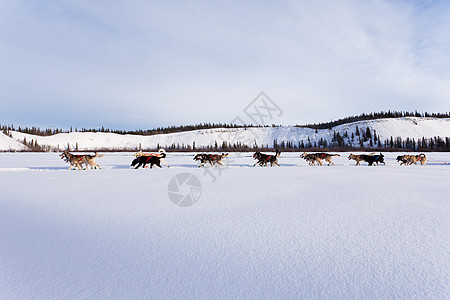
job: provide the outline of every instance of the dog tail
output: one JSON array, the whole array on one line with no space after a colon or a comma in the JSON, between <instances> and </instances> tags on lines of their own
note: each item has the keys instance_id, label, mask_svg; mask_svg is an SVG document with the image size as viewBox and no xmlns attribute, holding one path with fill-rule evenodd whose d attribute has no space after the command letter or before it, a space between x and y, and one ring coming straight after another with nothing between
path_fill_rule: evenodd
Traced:
<instances>
[{"instance_id":1,"label":"dog tail","mask_svg":"<svg viewBox=\"0 0 450 300\"><path fill-rule=\"evenodd\" d=\"M104 155L105 154L100 154L99 156L97 152L93 152L95 153L95 157L94 155L95 158L99 157L103 157Z\"/></svg>"},{"instance_id":2,"label":"dog tail","mask_svg":"<svg viewBox=\"0 0 450 300\"><path fill-rule=\"evenodd\" d=\"M280 157L281 152L277 149L276 150L276 157Z\"/></svg>"}]
</instances>

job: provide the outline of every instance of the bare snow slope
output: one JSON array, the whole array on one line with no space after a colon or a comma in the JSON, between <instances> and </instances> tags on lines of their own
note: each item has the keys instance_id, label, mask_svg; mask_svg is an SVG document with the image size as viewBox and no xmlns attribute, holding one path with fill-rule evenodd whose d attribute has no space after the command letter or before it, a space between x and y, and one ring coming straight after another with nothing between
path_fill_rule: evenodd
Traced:
<instances>
[{"instance_id":1,"label":"bare snow slope","mask_svg":"<svg viewBox=\"0 0 450 300\"><path fill-rule=\"evenodd\" d=\"M344 154L335 159L336 167L309 167L294 153L283 154L278 168L243 167L254 163L247 153L231 158L229 169L198 169L190 154L171 153L167 160L172 168L131 170L132 153L107 153L97 161L104 169L83 171L66 171L67 165L54 153L0 153L0 299L448 299L450 288L449 214L450 174L448 165L436 165L401 167L395 162L396 153L389 153L386 166L372 167L350 165ZM167 190L170 179L183 171L198 177L202 185L202 196L194 206L183 208L174 205L168 198ZM448 153L432 153L430 159L450 161ZM215 182L207 171L216 175Z\"/></svg>"},{"instance_id":2,"label":"bare snow slope","mask_svg":"<svg viewBox=\"0 0 450 300\"><path fill-rule=\"evenodd\" d=\"M423 137L428 138L437 136L444 137L450 137L450 119L406 117L407 118L384 119L356 122L337 126L331 130L317 130L292 126L239 129L213 129L199 130L176 133L147 136L135 135L121 135L110 133L81 133L77 132L56 134L48 137L35 136L12 131L13 137L19 141L23 141L25 137L27 141L37 140L39 145L45 145L64 150L70 143L70 148L74 149L78 144L78 150L113 149L157 148L157 146L164 147L175 144L192 146L195 141L196 147L213 146L217 143L220 148L223 141L233 144L239 142L251 147L256 144L263 147L267 146L272 147L275 139L279 144L283 141L292 142L296 145L302 141L306 144L309 137L312 143L323 139L330 143L333 137L334 131L339 132L342 137L346 131L350 139L352 133L355 133L357 125L360 133L369 127L372 133L375 129L382 141L391 137L412 138L418 139ZM358 139L355 135L353 145L359 145Z\"/></svg>"},{"instance_id":3,"label":"bare snow slope","mask_svg":"<svg viewBox=\"0 0 450 300\"><path fill-rule=\"evenodd\" d=\"M0 132L0 151L15 151L26 150L27 148L25 145L6 135L4 133Z\"/></svg>"}]
</instances>

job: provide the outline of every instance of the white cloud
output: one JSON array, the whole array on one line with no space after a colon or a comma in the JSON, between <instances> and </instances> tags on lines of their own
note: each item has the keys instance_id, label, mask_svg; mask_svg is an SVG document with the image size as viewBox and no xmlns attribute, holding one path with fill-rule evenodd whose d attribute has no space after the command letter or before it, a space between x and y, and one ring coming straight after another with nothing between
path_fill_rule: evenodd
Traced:
<instances>
[{"instance_id":1,"label":"white cloud","mask_svg":"<svg viewBox=\"0 0 450 300\"><path fill-rule=\"evenodd\" d=\"M231 121L262 89L278 103L286 113L277 123L291 124L325 121L363 112L393 109L438 111L447 110L450 103L449 66L449 6L445 1L428 3L403 1L275 1L259 2L163 1L142 2L126 1L3 1L0 7L0 62L7 71L0 75L0 100L10 102L0 114L1 120L19 122L29 121L35 125L52 123L66 127L68 118L73 125L103 124L107 126L132 128L187 123ZM90 108L80 115L78 108L71 110L60 103L71 103Z\"/></svg>"}]
</instances>

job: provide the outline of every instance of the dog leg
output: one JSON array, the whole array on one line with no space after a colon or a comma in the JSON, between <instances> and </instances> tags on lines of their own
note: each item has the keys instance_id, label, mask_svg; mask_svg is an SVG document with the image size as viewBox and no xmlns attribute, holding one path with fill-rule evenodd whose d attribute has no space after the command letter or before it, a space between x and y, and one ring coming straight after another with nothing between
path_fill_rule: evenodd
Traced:
<instances>
[{"instance_id":1,"label":"dog leg","mask_svg":"<svg viewBox=\"0 0 450 300\"><path fill-rule=\"evenodd\" d=\"M164 159L160 159L160 161L167 165L168 169L169 168L171 167L166 163Z\"/></svg>"}]
</instances>

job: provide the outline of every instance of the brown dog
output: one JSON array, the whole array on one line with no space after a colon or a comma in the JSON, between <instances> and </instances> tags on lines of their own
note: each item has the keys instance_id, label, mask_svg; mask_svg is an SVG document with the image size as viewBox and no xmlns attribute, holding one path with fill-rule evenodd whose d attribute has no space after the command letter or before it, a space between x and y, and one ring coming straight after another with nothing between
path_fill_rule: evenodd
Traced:
<instances>
[{"instance_id":1,"label":"brown dog","mask_svg":"<svg viewBox=\"0 0 450 300\"><path fill-rule=\"evenodd\" d=\"M355 160L356 162L356 166L361 165L361 163L360 162L364 160L359 156L361 155L355 155L351 153L348 158L350 160Z\"/></svg>"}]
</instances>

